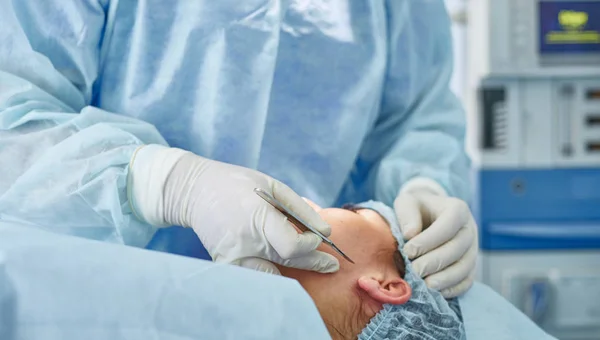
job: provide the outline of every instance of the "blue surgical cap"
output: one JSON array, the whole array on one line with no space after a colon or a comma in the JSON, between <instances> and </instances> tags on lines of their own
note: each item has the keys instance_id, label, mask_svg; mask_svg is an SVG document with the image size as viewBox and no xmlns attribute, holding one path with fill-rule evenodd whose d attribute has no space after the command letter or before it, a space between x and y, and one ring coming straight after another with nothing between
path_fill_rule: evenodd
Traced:
<instances>
[{"instance_id":1,"label":"blue surgical cap","mask_svg":"<svg viewBox=\"0 0 600 340\"><path fill-rule=\"evenodd\" d=\"M394 305L386 304L380 312L373 317L358 337L359 340L376 340L415 339L462 339L466 338L459 305L456 299L446 301L439 292L428 288L423 280L414 271L410 262L402 251L404 241L394 211L382 203L370 201L359 205L360 207L372 209L380 213L389 223L392 233L398 242L400 251L406 264L406 273L404 278L412 289L412 295L407 303L400 305Z\"/></svg>"}]
</instances>

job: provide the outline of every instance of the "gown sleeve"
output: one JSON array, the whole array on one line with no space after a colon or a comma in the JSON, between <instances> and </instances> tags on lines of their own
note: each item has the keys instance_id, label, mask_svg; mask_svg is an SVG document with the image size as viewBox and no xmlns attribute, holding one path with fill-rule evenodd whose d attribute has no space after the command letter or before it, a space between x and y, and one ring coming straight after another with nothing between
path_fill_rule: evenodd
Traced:
<instances>
[{"instance_id":1,"label":"gown sleeve","mask_svg":"<svg viewBox=\"0 0 600 340\"><path fill-rule=\"evenodd\" d=\"M371 197L391 205L402 187L415 180L423 182L432 181L440 185L447 194L467 200L469 195L469 177L470 161L465 151L465 115L462 105L450 88L450 81L453 70L452 41L449 17L442 0L437 0L418 2L389 0L387 4L388 28L388 65L379 118L363 145L359 160L360 164L365 164L370 168L367 181Z\"/></svg>"},{"instance_id":2,"label":"gown sleeve","mask_svg":"<svg viewBox=\"0 0 600 340\"><path fill-rule=\"evenodd\" d=\"M167 144L154 126L139 120L129 118L93 107L94 85L98 80L104 34L110 30L109 3L91 0L7 1L0 12L1 29L0 34L0 220L20 222L41 227L59 233L136 246L145 246L155 232L154 228L135 219L127 199L127 185L128 165L134 151L142 144Z\"/></svg>"}]
</instances>

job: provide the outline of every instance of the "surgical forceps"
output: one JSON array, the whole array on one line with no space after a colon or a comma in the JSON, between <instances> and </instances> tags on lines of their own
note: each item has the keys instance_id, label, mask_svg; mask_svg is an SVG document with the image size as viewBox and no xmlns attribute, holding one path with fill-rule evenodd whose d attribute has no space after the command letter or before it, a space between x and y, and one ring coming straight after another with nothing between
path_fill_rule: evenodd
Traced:
<instances>
[{"instance_id":1,"label":"surgical forceps","mask_svg":"<svg viewBox=\"0 0 600 340\"><path fill-rule=\"evenodd\" d=\"M345 259L353 264L356 264L351 259L334 244L331 240L316 229L305 222L288 209L270 194L262 189L258 188L254 188L255 193L268 203L274 207L287 217L289 221L299 229L304 232L309 231L315 234L321 238L323 242L328 245Z\"/></svg>"}]
</instances>

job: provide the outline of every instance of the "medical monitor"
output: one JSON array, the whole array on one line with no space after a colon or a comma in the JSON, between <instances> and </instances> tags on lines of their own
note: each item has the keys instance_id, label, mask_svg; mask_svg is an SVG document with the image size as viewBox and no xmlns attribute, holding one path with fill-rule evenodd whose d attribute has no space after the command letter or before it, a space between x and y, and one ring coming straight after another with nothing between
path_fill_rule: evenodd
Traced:
<instances>
[{"instance_id":1,"label":"medical monitor","mask_svg":"<svg viewBox=\"0 0 600 340\"><path fill-rule=\"evenodd\" d=\"M565 65L586 63L593 64L600 64L600 1L567 1L561 0L557 1L543 0L538 3L539 51L542 65Z\"/></svg>"},{"instance_id":2,"label":"medical monitor","mask_svg":"<svg viewBox=\"0 0 600 340\"><path fill-rule=\"evenodd\" d=\"M478 76L527 76L540 77L569 76L591 76L600 73L600 0L478 0L469 3L469 49L470 67L475 69Z\"/></svg>"}]
</instances>

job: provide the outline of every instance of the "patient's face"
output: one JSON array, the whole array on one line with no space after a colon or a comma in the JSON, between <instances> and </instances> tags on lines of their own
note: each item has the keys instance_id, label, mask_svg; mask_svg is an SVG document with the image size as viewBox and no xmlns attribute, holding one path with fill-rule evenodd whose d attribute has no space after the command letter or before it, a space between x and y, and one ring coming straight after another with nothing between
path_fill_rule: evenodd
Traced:
<instances>
[{"instance_id":1,"label":"patient's face","mask_svg":"<svg viewBox=\"0 0 600 340\"><path fill-rule=\"evenodd\" d=\"M386 221L375 211L368 209L351 210L332 208L322 209L310 202L313 207L332 228L331 240L355 262L355 264L348 262L326 245L321 245L319 249L337 257L340 262L340 271L330 274L324 274L289 268L279 267L282 275L296 279L311 296L315 302L333 337L337 337L331 326L335 325L335 331L357 333L349 336L356 336L374 315L382 309L384 303L398 304L406 302L410 296L410 288L403 279L404 273L404 264L400 255L397 251L397 244ZM353 324L340 324L344 322Z\"/></svg>"}]
</instances>

